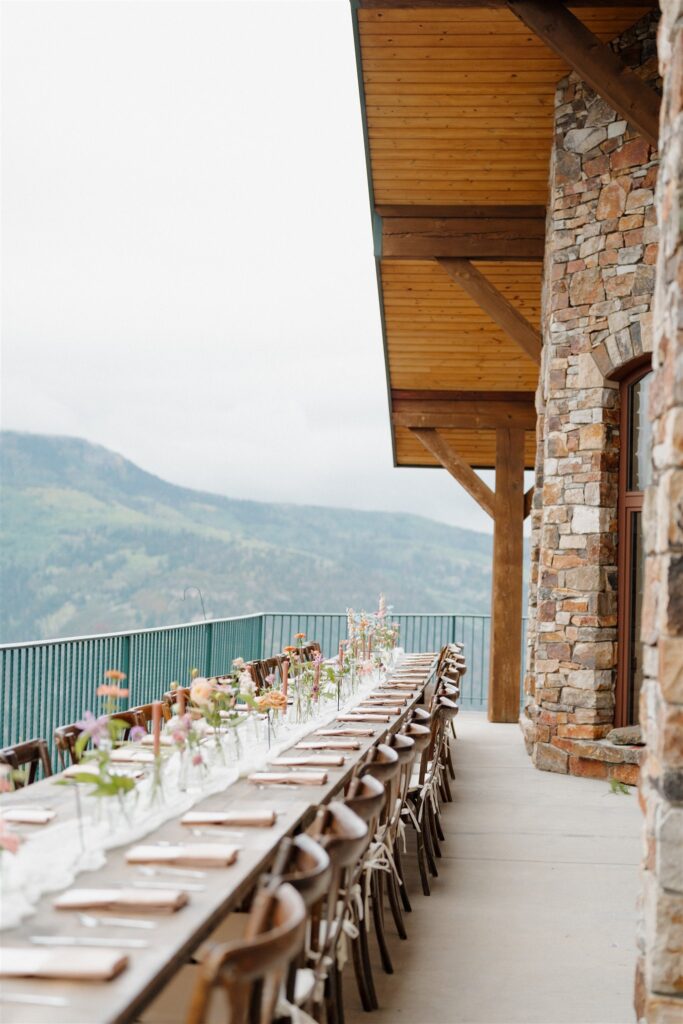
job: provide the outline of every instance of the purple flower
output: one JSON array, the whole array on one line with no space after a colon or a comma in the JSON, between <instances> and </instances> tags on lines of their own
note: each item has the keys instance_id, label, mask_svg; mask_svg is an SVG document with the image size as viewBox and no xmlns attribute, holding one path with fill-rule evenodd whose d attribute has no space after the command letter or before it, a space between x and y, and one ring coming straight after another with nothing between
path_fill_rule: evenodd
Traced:
<instances>
[{"instance_id":1,"label":"purple flower","mask_svg":"<svg viewBox=\"0 0 683 1024\"><path fill-rule=\"evenodd\" d=\"M134 726L131 730L129 736L130 741L135 743L141 741L147 734L146 729L142 726Z\"/></svg>"},{"instance_id":2,"label":"purple flower","mask_svg":"<svg viewBox=\"0 0 683 1024\"><path fill-rule=\"evenodd\" d=\"M323 662L323 655L321 651L317 651L319 652L316 652L313 659L313 663L315 664L319 664Z\"/></svg>"},{"instance_id":3,"label":"purple flower","mask_svg":"<svg viewBox=\"0 0 683 1024\"><path fill-rule=\"evenodd\" d=\"M107 734L108 730L108 716L104 715L97 717L90 711L86 711L82 720L76 723L76 726L83 732L89 735L94 746L98 747L103 736Z\"/></svg>"}]
</instances>

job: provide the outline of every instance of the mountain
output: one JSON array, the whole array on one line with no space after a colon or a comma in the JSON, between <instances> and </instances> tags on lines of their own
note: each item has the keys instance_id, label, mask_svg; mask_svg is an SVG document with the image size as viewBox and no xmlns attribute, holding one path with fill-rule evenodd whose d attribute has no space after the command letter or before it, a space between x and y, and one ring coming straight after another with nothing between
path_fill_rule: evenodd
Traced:
<instances>
[{"instance_id":1,"label":"mountain","mask_svg":"<svg viewBox=\"0 0 683 1024\"><path fill-rule=\"evenodd\" d=\"M491 537L411 515L237 500L172 485L144 471L118 454L80 439L4 431L0 436L0 568L3 576L0 639L1 643L165 625L200 617L196 590L182 598L187 585L202 588L208 618L262 611L342 611L348 606L373 608L382 589L397 611L488 613L489 606Z\"/></svg>"}]
</instances>

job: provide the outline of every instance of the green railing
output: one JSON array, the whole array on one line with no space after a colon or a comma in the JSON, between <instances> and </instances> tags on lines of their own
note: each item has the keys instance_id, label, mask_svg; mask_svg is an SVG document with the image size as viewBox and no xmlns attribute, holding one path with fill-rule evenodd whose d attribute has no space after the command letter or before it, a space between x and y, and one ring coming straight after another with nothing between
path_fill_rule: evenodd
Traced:
<instances>
[{"instance_id":1,"label":"green railing","mask_svg":"<svg viewBox=\"0 0 683 1024\"><path fill-rule=\"evenodd\" d=\"M237 656L250 660L279 652L299 631L320 642L325 656L333 656L346 633L347 622L345 613L266 613L155 629L0 646L0 748L32 737L45 737L50 744L55 727L79 720L86 708L94 709L96 688L107 669L117 668L126 673L130 707L157 699L173 680L186 683L193 668L205 675L226 673ZM463 707L485 709L487 700L490 624L489 615L453 615L401 614L392 616L400 625L401 644L408 652L438 650L450 641L465 643L469 670L463 681L461 700Z\"/></svg>"}]
</instances>

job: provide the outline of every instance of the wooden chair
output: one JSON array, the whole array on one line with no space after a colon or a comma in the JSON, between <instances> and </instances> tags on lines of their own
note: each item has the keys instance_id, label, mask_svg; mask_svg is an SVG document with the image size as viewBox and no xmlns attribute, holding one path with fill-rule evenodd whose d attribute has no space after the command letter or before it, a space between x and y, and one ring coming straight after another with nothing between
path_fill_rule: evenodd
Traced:
<instances>
[{"instance_id":1,"label":"wooden chair","mask_svg":"<svg viewBox=\"0 0 683 1024\"><path fill-rule=\"evenodd\" d=\"M391 870L392 851L385 845L387 826L392 807L398 792L401 760L397 751L384 743L370 748L366 758L359 771L360 776L370 775L383 784L385 789L385 801L383 812L376 823L371 842L366 853L362 885L362 898L367 905L370 900L375 932L378 944L382 966L386 974L393 974L393 967L384 928L384 880L387 870L379 865L385 858L389 860L389 869Z\"/></svg>"},{"instance_id":2,"label":"wooden chair","mask_svg":"<svg viewBox=\"0 0 683 1024\"><path fill-rule=\"evenodd\" d=\"M325 972L324 991L325 1021L329 1024L343 1024L344 1019L341 977L343 950L346 943L346 926L354 917L354 886L358 865L369 842L369 831L364 819L345 803L334 801L319 808L309 833L326 850L332 865L332 879L325 902L320 927L320 945L317 952L321 969ZM315 1002L313 1016L318 1020L322 1019L323 1007ZM383 789L380 796L383 801Z\"/></svg>"},{"instance_id":3,"label":"wooden chair","mask_svg":"<svg viewBox=\"0 0 683 1024\"><path fill-rule=\"evenodd\" d=\"M146 704L137 706L128 710L128 713L134 713L138 715L144 728L149 732L153 717L153 703ZM172 704L162 698L161 704L162 716L165 721L169 721L172 716Z\"/></svg>"},{"instance_id":4,"label":"wooden chair","mask_svg":"<svg viewBox=\"0 0 683 1024\"><path fill-rule=\"evenodd\" d=\"M199 976L194 990L187 1020L188 1024L205 1024L209 1005L214 990L221 988L225 996L230 1024L269 1024L273 1021L282 982L291 964L303 949L306 930L306 908L302 898L292 885L279 883L279 879L271 879L255 893L244 940L214 946L200 967Z\"/></svg>"},{"instance_id":5,"label":"wooden chair","mask_svg":"<svg viewBox=\"0 0 683 1024\"><path fill-rule=\"evenodd\" d=\"M284 883L291 884L302 898L307 912L307 937L304 951L290 967L286 985L286 997L290 1007L309 1008L319 995L327 976L322 957L323 930L320 925L323 918L323 905L332 884L333 867L328 852L311 836L303 832L293 838L285 837L281 840L270 874Z\"/></svg>"},{"instance_id":6,"label":"wooden chair","mask_svg":"<svg viewBox=\"0 0 683 1024\"><path fill-rule=\"evenodd\" d=\"M282 665L285 659L285 655L279 654L267 659L253 661L248 664L254 678L259 693L272 688L278 689L281 687L282 671ZM269 683L267 677L272 675L276 678L274 683Z\"/></svg>"},{"instance_id":7,"label":"wooden chair","mask_svg":"<svg viewBox=\"0 0 683 1024\"><path fill-rule=\"evenodd\" d=\"M354 776L348 787L344 802L366 825L367 837L364 847L349 877L349 888L359 894L353 907L355 911L353 922L358 932L357 938L353 942L352 947L354 974L362 1006L368 1012L379 1007L373 977L369 947L369 923L366 918L365 910L368 905L367 894L367 874L366 869L367 853L374 836L386 798L385 784L369 774Z\"/></svg>"},{"instance_id":8,"label":"wooden chair","mask_svg":"<svg viewBox=\"0 0 683 1024\"><path fill-rule=\"evenodd\" d=\"M76 748L77 741L83 730L76 723L55 728L54 739L62 769L66 768L68 763L75 764L79 763L80 756ZM115 713L107 717L125 722L127 727L121 734L121 739L127 739L132 728L137 727L145 728L145 722L143 717L137 710L129 710Z\"/></svg>"},{"instance_id":9,"label":"wooden chair","mask_svg":"<svg viewBox=\"0 0 683 1024\"><path fill-rule=\"evenodd\" d=\"M15 773L28 766L28 773L25 779L15 778L14 783L15 789L21 788L25 785L31 785L36 781L39 767L42 767L43 776L47 778L52 775L52 766L46 741L41 738L37 738L0 749L0 763L8 765Z\"/></svg>"}]
</instances>

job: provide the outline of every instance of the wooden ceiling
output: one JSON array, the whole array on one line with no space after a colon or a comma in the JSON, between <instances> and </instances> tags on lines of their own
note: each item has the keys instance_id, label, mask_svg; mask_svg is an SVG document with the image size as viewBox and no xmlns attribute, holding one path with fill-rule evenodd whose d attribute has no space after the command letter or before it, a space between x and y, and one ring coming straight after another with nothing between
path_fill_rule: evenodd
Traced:
<instances>
[{"instance_id":1,"label":"wooden ceiling","mask_svg":"<svg viewBox=\"0 0 683 1024\"><path fill-rule=\"evenodd\" d=\"M533 393L540 367L445 270L434 257L442 254L439 239L455 225L464 256L491 255L473 262L478 270L538 332L542 270L543 212L547 197L555 86L570 68L500 0L432 0L352 0L384 323L386 357L390 390ZM590 6L578 1L567 6L600 40L609 41L652 9L652 4L610 0ZM461 457L477 468L494 466L495 430L464 429L450 432L451 442ZM438 465L435 459L406 428L392 423L396 465ZM491 215L504 218L507 210L522 218L518 234L528 238L527 246L506 223L490 221ZM492 226L485 245L476 236L469 250L464 236L482 222ZM534 438L527 432L526 465L534 466ZM439 221L423 220L431 211Z\"/></svg>"}]
</instances>

